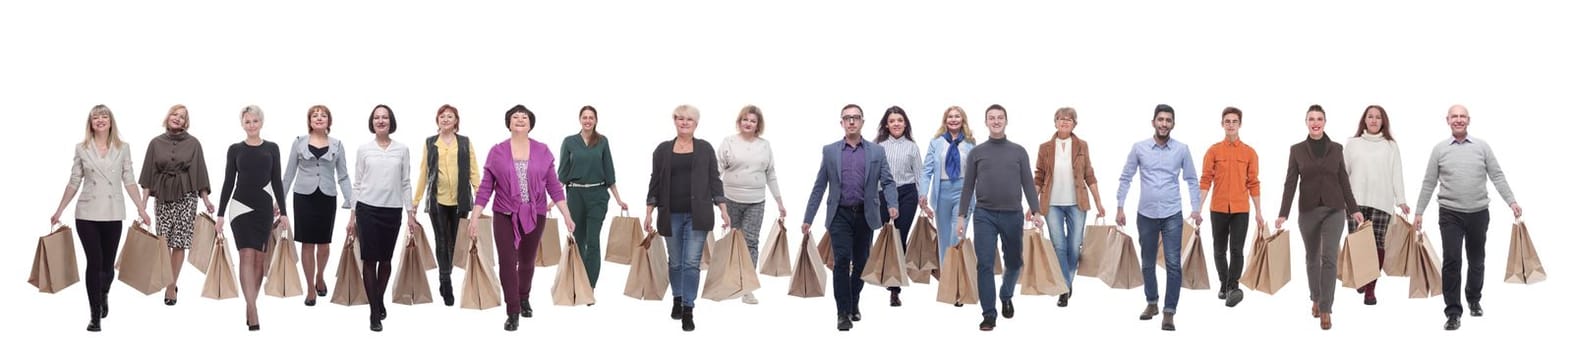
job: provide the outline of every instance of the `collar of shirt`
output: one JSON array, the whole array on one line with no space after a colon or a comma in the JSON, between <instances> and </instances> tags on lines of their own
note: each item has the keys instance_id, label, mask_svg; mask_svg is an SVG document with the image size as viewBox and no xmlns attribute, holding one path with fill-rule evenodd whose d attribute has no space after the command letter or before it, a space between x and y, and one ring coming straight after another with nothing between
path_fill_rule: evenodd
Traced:
<instances>
[{"instance_id":1,"label":"collar of shirt","mask_svg":"<svg viewBox=\"0 0 1573 350\"><path fill-rule=\"evenodd\" d=\"M860 138L855 146L851 141L843 141L842 149L850 149L855 152L861 149L867 141Z\"/></svg>"},{"instance_id":2,"label":"collar of shirt","mask_svg":"<svg viewBox=\"0 0 1573 350\"><path fill-rule=\"evenodd\" d=\"M1457 138L1456 137L1451 139L1450 144L1453 145L1467 144L1472 143L1472 139L1471 136L1466 135L1462 141L1461 141Z\"/></svg>"}]
</instances>

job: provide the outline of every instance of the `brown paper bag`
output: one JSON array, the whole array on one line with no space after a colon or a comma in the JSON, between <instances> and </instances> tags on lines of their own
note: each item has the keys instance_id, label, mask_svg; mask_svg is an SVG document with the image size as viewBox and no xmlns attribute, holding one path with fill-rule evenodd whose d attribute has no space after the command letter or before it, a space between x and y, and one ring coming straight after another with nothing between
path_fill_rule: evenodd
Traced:
<instances>
[{"instance_id":1,"label":"brown paper bag","mask_svg":"<svg viewBox=\"0 0 1573 350\"><path fill-rule=\"evenodd\" d=\"M1374 235L1374 229L1371 223L1368 221L1363 223L1352 233L1346 236L1344 244L1338 256L1337 265L1337 276L1343 287L1352 288L1360 288L1380 277L1381 269L1377 262L1376 245Z\"/></svg>"},{"instance_id":2,"label":"brown paper bag","mask_svg":"<svg viewBox=\"0 0 1573 350\"><path fill-rule=\"evenodd\" d=\"M625 209L619 216L613 218L609 229L604 260L608 262L627 265L632 264L637 246L645 236L642 230L642 225L639 218L630 216Z\"/></svg>"},{"instance_id":3,"label":"brown paper bag","mask_svg":"<svg viewBox=\"0 0 1573 350\"><path fill-rule=\"evenodd\" d=\"M1265 226L1259 226L1252 246L1252 250L1239 282L1244 287L1271 295L1275 293L1287 284L1291 276L1290 255L1290 246L1291 238L1288 230L1278 230L1270 234Z\"/></svg>"},{"instance_id":4,"label":"brown paper bag","mask_svg":"<svg viewBox=\"0 0 1573 350\"><path fill-rule=\"evenodd\" d=\"M963 237L956 245L949 247L946 255L950 258L945 260L939 278L937 298L938 302L949 304L977 304L979 300L977 285L977 258L973 242L969 239Z\"/></svg>"},{"instance_id":5,"label":"brown paper bag","mask_svg":"<svg viewBox=\"0 0 1573 350\"><path fill-rule=\"evenodd\" d=\"M1536 249L1529 235L1527 227L1520 218L1513 226L1505 282L1528 285L1544 281L1547 276Z\"/></svg>"},{"instance_id":6,"label":"brown paper bag","mask_svg":"<svg viewBox=\"0 0 1573 350\"><path fill-rule=\"evenodd\" d=\"M558 271L552 287L553 301L555 305L568 306L595 304L594 291L589 282L589 278L583 261L579 252L576 240L570 235L566 240L558 265Z\"/></svg>"},{"instance_id":7,"label":"brown paper bag","mask_svg":"<svg viewBox=\"0 0 1573 350\"><path fill-rule=\"evenodd\" d=\"M928 216L919 216L914 227L909 235L906 250L906 256L907 262L906 267L909 278L915 283L929 283L931 274L939 270L937 231Z\"/></svg>"},{"instance_id":8,"label":"brown paper bag","mask_svg":"<svg viewBox=\"0 0 1573 350\"><path fill-rule=\"evenodd\" d=\"M1117 227L1115 232L1105 236L1106 242L1098 243L1106 245L1103 258L1099 263L1100 269L1098 278L1107 284L1110 288L1119 289L1132 289L1142 286L1143 279L1139 257L1130 236Z\"/></svg>"},{"instance_id":9,"label":"brown paper bag","mask_svg":"<svg viewBox=\"0 0 1573 350\"><path fill-rule=\"evenodd\" d=\"M701 297L716 301L722 301L730 299L739 298L760 288L760 283L748 251L743 231L734 228L727 235L717 242L719 249L715 262L718 268L712 269L706 273Z\"/></svg>"},{"instance_id":10,"label":"brown paper bag","mask_svg":"<svg viewBox=\"0 0 1573 350\"><path fill-rule=\"evenodd\" d=\"M190 265L205 274L210 258L212 254L211 250L216 239L216 228L214 218L208 213L204 211L198 211L193 224L193 231L190 248L187 254L187 260Z\"/></svg>"},{"instance_id":11,"label":"brown paper bag","mask_svg":"<svg viewBox=\"0 0 1573 350\"><path fill-rule=\"evenodd\" d=\"M883 226L870 251L861 278L865 282L873 285L885 287L896 287L909 286L910 284L906 269L905 253L900 240L899 231L891 224L887 223Z\"/></svg>"},{"instance_id":12,"label":"brown paper bag","mask_svg":"<svg viewBox=\"0 0 1573 350\"><path fill-rule=\"evenodd\" d=\"M834 258L831 237L831 233L827 232L821 236L816 248L821 261L822 261L827 269L834 269Z\"/></svg>"},{"instance_id":13,"label":"brown paper bag","mask_svg":"<svg viewBox=\"0 0 1573 350\"><path fill-rule=\"evenodd\" d=\"M336 274L336 280L330 302L336 304L347 306L351 306L368 304L369 300L364 285L359 247L354 236L347 236L339 260L339 265Z\"/></svg>"},{"instance_id":14,"label":"brown paper bag","mask_svg":"<svg viewBox=\"0 0 1573 350\"><path fill-rule=\"evenodd\" d=\"M393 303L405 305L427 304L433 302L430 284L422 261L424 252L420 249L420 239L407 239L403 247L396 276L393 282L394 286L391 298ZM411 234L419 234L417 225Z\"/></svg>"},{"instance_id":15,"label":"brown paper bag","mask_svg":"<svg viewBox=\"0 0 1573 350\"><path fill-rule=\"evenodd\" d=\"M1411 260L1408 256L1410 244L1414 241L1413 236L1414 230L1411 223L1400 218L1390 221L1383 246L1386 255L1382 265L1382 271L1389 276L1407 276L1407 263Z\"/></svg>"},{"instance_id":16,"label":"brown paper bag","mask_svg":"<svg viewBox=\"0 0 1573 350\"><path fill-rule=\"evenodd\" d=\"M1439 295L1443 293L1439 258L1425 233L1421 231L1414 234L1415 239L1410 245L1408 268L1407 273L1410 279L1410 298L1420 299Z\"/></svg>"},{"instance_id":17,"label":"brown paper bag","mask_svg":"<svg viewBox=\"0 0 1573 350\"><path fill-rule=\"evenodd\" d=\"M1188 222L1183 223L1181 248L1180 252L1182 277L1182 289L1205 290L1210 289L1210 284L1204 250L1201 245L1198 228ZM1167 270L1166 257L1163 246L1164 242L1160 234L1155 257L1157 269Z\"/></svg>"},{"instance_id":18,"label":"brown paper bag","mask_svg":"<svg viewBox=\"0 0 1573 350\"><path fill-rule=\"evenodd\" d=\"M173 280L172 269L165 237L154 235L149 227L139 222L135 222L125 235L125 242L121 249L117 264L119 268L117 279L147 296L162 291Z\"/></svg>"},{"instance_id":19,"label":"brown paper bag","mask_svg":"<svg viewBox=\"0 0 1573 350\"><path fill-rule=\"evenodd\" d=\"M562 254L560 233L558 225L559 220L550 216L550 211L543 222L537 223L544 226L540 234L542 235L535 261L536 267L544 267L555 266L561 259Z\"/></svg>"},{"instance_id":20,"label":"brown paper bag","mask_svg":"<svg viewBox=\"0 0 1573 350\"><path fill-rule=\"evenodd\" d=\"M709 269L712 258L714 246L716 245L716 241L713 232L707 232L706 234L705 241L702 247L701 256L701 261L700 270L704 271Z\"/></svg>"},{"instance_id":21,"label":"brown paper bag","mask_svg":"<svg viewBox=\"0 0 1573 350\"><path fill-rule=\"evenodd\" d=\"M235 298L239 296L237 279L228 253L228 249L223 238L219 237L214 241L210 251L212 255L209 259L205 281L201 296L205 298L220 300Z\"/></svg>"},{"instance_id":22,"label":"brown paper bag","mask_svg":"<svg viewBox=\"0 0 1573 350\"><path fill-rule=\"evenodd\" d=\"M790 277L792 273L791 257L786 235L787 231L783 220L778 219L773 226L766 244L761 255L760 274L777 277Z\"/></svg>"},{"instance_id":23,"label":"brown paper bag","mask_svg":"<svg viewBox=\"0 0 1573 350\"><path fill-rule=\"evenodd\" d=\"M1088 277L1098 277L1101 271L1101 263L1109 247L1105 243L1113 241L1109 238L1116 231L1117 227L1105 224L1103 218L1095 219L1096 224L1087 226L1084 232L1083 245L1079 248L1081 253L1078 264L1076 275ZM1077 249L1077 247L1071 247L1068 249Z\"/></svg>"},{"instance_id":24,"label":"brown paper bag","mask_svg":"<svg viewBox=\"0 0 1573 350\"><path fill-rule=\"evenodd\" d=\"M636 241L635 250L628 278L625 283L624 295L640 300L651 300L658 301L663 300L669 285L669 269L663 237L658 234L652 232L641 241Z\"/></svg>"},{"instance_id":25,"label":"brown paper bag","mask_svg":"<svg viewBox=\"0 0 1573 350\"><path fill-rule=\"evenodd\" d=\"M812 248L813 238L808 234L804 234L801 240L799 253L794 264L794 271L790 281L788 295L806 298L823 297L826 293L826 282L828 278L828 273L819 253Z\"/></svg>"},{"instance_id":26,"label":"brown paper bag","mask_svg":"<svg viewBox=\"0 0 1573 350\"><path fill-rule=\"evenodd\" d=\"M1044 237L1040 229L1034 227L1024 229L1023 246L1023 266L1020 279L1022 294L1027 295L1059 295L1068 292L1068 285L1065 279L1057 254L1052 243Z\"/></svg>"},{"instance_id":27,"label":"brown paper bag","mask_svg":"<svg viewBox=\"0 0 1573 350\"><path fill-rule=\"evenodd\" d=\"M434 250L430 245L430 241L425 234L424 226L418 224L410 227L409 230L412 239L414 240L417 260L419 263L418 267L423 271L427 271L434 270L438 268Z\"/></svg>"},{"instance_id":28,"label":"brown paper bag","mask_svg":"<svg viewBox=\"0 0 1573 350\"><path fill-rule=\"evenodd\" d=\"M493 218L489 215L481 214L478 219L476 238L472 240L469 235L469 219L460 219L455 241L455 246L452 263L455 268L465 269L470 265L467 259L472 255L463 253L469 250L471 246L479 244L478 250L484 264L489 267L496 267L496 253L492 222Z\"/></svg>"},{"instance_id":29,"label":"brown paper bag","mask_svg":"<svg viewBox=\"0 0 1573 350\"><path fill-rule=\"evenodd\" d=\"M269 250L270 256L266 282L264 286L264 294L271 296L285 298L303 295L303 286L297 252L292 242L293 236L292 228L279 222L275 226L270 240L274 242Z\"/></svg>"},{"instance_id":30,"label":"brown paper bag","mask_svg":"<svg viewBox=\"0 0 1573 350\"><path fill-rule=\"evenodd\" d=\"M35 252L35 256L28 282L38 288L39 292L54 294L80 281L72 229L62 225L55 225L49 233L39 238Z\"/></svg>"},{"instance_id":31,"label":"brown paper bag","mask_svg":"<svg viewBox=\"0 0 1573 350\"><path fill-rule=\"evenodd\" d=\"M466 273L463 282L461 294L461 308L468 309L483 310L493 308L502 304L501 286L493 266L487 265L484 259L479 256L479 246L472 245L463 255L470 255L465 261L470 265L465 268Z\"/></svg>"}]
</instances>

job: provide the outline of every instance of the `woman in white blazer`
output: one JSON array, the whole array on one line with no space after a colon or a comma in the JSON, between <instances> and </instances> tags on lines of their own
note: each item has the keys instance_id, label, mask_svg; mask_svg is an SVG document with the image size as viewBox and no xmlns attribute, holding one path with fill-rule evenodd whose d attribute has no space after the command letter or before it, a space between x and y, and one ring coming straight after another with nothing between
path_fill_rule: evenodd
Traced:
<instances>
[{"instance_id":1,"label":"woman in white blazer","mask_svg":"<svg viewBox=\"0 0 1573 350\"><path fill-rule=\"evenodd\" d=\"M87 331L100 332L100 319L108 316L107 300L108 290L114 279L113 263L121 234L122 221L125 217L125 201L141 198L135 178L131 152L128 145L120 139L112 111L102 104L92 107L87 119L85 139L75 147L70 178L58 207L51 219L51 224L59 224L61 214L72 198L78 198L75 213L75 224L87 261L83 276L86 281L91 317ZM142 201L133 200L141 223L150 223Z\"/></svg>"}]
</instances>

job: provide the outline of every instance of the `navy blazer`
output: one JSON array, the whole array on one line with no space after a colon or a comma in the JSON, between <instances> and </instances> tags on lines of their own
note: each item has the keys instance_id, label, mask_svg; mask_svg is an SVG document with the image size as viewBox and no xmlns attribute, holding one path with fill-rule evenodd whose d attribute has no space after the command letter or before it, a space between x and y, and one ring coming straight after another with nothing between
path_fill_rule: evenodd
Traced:
<instances>
[{"instance_id":1,"label":"navy blazer","mask_svg":"<svg viewBox=\"0 0 1573 350\"><path fill-rule=\"evenodd\" d=\"M888 165L883 147L864 138L859 144L866 149L866 175L863 185L863 202L865 219L871 230L878 230L883 226L881 215L883 208L879 207L881 201L875 199L883 195L884 203L888 203L888 208L895 208L898 203L896 187ZM835 211L839 205L841 189L840 177L841 163L840 149L847 142L843 139L822 147L822 159L814 186L807 202L807 208L804 218L804 224L811 224L820 205L819 201L823 195L826 205L825 211L826 215L825 225L828 229L834 218ZM830 195L825 196L827 186Z\"/></svg>"}]
</instances>

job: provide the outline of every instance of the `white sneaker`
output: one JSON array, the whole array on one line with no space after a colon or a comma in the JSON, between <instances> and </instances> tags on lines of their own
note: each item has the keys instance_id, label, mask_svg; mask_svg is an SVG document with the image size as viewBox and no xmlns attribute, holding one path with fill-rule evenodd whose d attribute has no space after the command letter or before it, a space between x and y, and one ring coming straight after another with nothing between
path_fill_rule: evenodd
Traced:
<instances>
[{"instance_id":1,"label":"white sneaker","mask_svg":"<svg viewBox=\"0 0 1573 350\"><path fill-rule=\"evenodd\" d=\"M746 293L742 298L743 303L748 304L757 304L758 300L756 299L752 293Z\"/></svg>"}]
</instances>

